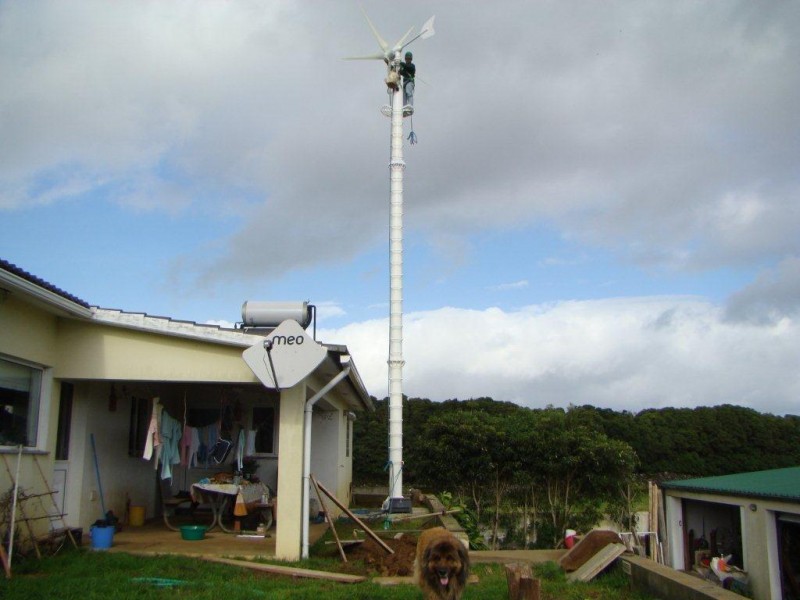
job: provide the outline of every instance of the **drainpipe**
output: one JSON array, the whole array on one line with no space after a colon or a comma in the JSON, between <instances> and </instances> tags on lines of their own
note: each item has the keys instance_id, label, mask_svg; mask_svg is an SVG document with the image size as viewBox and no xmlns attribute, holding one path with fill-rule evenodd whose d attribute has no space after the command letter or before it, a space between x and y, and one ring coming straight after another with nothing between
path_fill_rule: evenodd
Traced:
<instances>
[{"instance_id":1,"label":"drainpipe","mask_svg":"<svg viewBox=\"0 0 800 600\"><path fill-rule=\"evenodd\" d=\"M303 472L302 507L302 545L301 558L306 560L309 556L309 510L311 458L311 444L312 412L314 404L326 394L350 373L351 367L349 365L334 377L319 391L306 401L304 415L304 425Z\"/></svg>"}]
</instances>

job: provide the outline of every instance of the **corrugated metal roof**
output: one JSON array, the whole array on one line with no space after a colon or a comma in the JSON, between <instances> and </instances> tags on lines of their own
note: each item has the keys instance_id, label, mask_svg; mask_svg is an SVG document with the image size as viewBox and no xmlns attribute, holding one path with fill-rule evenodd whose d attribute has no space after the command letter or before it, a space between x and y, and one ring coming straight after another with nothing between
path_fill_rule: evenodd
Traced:
<instances>
[{"instance_id":1,"label":"corrugated metal roof","mask_svg":"<svg viewBox=\"0 0 800 600\"><path fill-rule=\"evenodd\" d=\"M720 476L682 480L674 480L662 483L663 489L671 489L720 494L748 496L800 501L800 466L786 468Z\"/></svg>"}]
</instances>

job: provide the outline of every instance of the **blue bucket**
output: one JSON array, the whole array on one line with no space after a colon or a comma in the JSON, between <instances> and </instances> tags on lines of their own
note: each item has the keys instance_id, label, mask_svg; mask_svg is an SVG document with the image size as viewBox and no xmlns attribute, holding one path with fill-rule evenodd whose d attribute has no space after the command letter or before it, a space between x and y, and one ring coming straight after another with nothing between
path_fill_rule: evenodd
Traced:
<instances>
[{"instance_id":1,"label":"blue bucket","mask_svg":"<svg viewBox=\"0 0 800 600\"><path fill-rule=\"evenodd\" d=\"M90 527L91 543L91 548L94 550L105 550L111 547L113 542L113 538L115 530L115 526L107 526L105 527L95 526Z\"/></svg>"}]
</instances>

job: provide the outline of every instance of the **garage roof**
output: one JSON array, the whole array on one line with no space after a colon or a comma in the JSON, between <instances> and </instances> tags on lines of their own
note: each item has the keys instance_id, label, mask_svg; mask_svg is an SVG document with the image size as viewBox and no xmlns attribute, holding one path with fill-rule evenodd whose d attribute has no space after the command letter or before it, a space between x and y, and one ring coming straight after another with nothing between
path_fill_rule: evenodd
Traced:
<instances>
[{"instance_id":1,"label":"garage roof","mask_svg":"<svg viewBox=\"0 0 800 600\"><path fill-rule=\"evenodd\" d=\"M793 467L720 476L682 480L675 480L662 483L664 489L684 490L688 491L754 497L760 497L787 500L800 501L800 466Z\"/></svg>"}]
</instances>

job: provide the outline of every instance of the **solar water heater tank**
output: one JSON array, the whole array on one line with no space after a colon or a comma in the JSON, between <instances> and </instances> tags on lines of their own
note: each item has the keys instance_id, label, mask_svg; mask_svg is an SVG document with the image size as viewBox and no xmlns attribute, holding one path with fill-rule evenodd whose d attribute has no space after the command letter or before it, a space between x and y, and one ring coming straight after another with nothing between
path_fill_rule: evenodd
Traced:
<instances>
[{"instance_id":1,"label":"solar water heater tank","mask_svg":"<svg viewBox=\"0 0 800 600\"><path fill-rule=\"evenodd\" d=\"M311 308L307 301L285 302L247 301L242 306L242 319L244 327L276 327L284 321L290 319L296 321L305 329L313 320Z\"/></svg>"}]
</instances>

